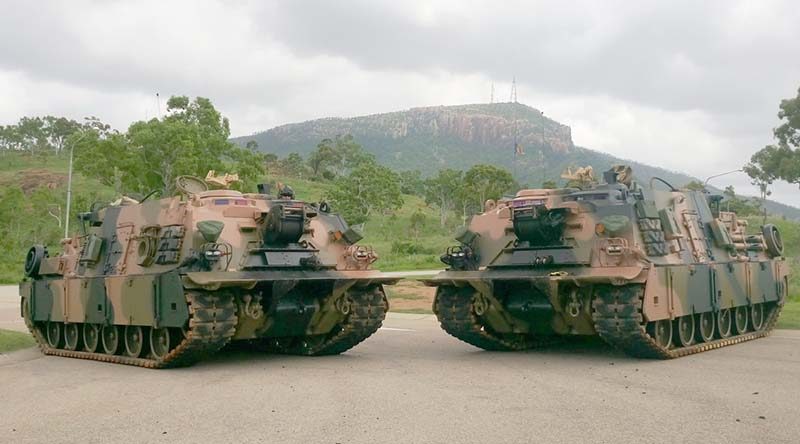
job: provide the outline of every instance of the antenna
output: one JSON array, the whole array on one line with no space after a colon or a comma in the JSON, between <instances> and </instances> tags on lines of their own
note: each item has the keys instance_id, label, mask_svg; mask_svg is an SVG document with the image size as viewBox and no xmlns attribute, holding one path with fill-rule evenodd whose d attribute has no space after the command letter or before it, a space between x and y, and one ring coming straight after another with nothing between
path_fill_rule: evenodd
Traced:
<instances>
[{"instance_id":1,"label":"antenna","mask_svg":"<svg viewBox=\"0 0 800 444\"><path fill-rule=\"evenodd\" d=\"M517 103L517 90L515 78L514 76L512 79L511 93L510 96L510 102L513 103Z\"/></svg>"},{"instance_id":2,"label":"antenna","mask_svg":"<svg viewBox=\"0 0 800 444\"><path fill-rule=\"evenodd\" d=\"M738 169L730 171L713 175L706 178L704 182L703 183L704 187L708 185L708 184L711 179L743 171L742 169Z\"/></svg>"},{"instance_id":3,"label":"antenna","mask_svg":"<svg viewBox=\"0 0 800 444\"><path fill-rule=\"evenodd\" d=\"M513 160L512 176L516 181L518 157L523 153L518 141L518 130L516 114L516 107L512 107L513 132L514 131L513 137L514 155ZM515 77L513 77L512 82L510 100L511 103L517 103L517 94Z\"/></svg>"}]
</instances>

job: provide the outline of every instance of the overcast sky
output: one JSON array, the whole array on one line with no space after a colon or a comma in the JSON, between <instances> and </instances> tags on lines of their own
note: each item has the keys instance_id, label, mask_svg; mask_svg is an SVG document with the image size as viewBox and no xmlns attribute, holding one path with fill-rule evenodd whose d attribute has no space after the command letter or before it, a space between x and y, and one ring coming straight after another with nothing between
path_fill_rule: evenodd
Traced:
<instances>
[{"instance_id":1,"label":"overcast sky","mask_svg":"<svg viewBox=\"0 0 800 444\"><path fill-rule=\"evenodd\" d=\"M753 152L771 141L780 99L796 96L800 82L800 9L795 1L623 1L552 2L448 1L288 1L278 4L252 1L123 2L74 0L67 2L4 1L0 22L0 124L14 123L23 115L54 114L76 119L93 114L122 130L135 120L150 118L158 114L157 92L164 98L174 94L209 97L231 122L234 135L244 135L285 123L332 116L344 117L433 105L488 102L493 82L498 100L508 100L512 76L518 80L518 100L571 127L575 144L702 177L740 167ZM718 185L734 184L738 191L755 193L744 174L735 174L713 182ZM777 185L774 198L800 206L797 187Z\"/></svg>"}]
</instances>

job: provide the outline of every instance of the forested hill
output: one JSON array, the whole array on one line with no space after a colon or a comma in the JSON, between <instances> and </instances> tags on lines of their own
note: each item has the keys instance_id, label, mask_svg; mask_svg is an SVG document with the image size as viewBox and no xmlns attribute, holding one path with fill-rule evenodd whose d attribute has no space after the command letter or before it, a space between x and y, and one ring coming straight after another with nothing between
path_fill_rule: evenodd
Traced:
<instances>
[{"instance_id":1,"label":"forested hill","mask_svg":"<svg viewBox=\"0 0 800 444\"><path fill-rule=\"evenodd\" d=\"M315 149L320 140L350 133L368 152L373 153L380 162L398 170L418 170L428 176L442 168L467 169L473 165L483 163L501 166L511 171L520 183L537 186L547 179L559 181L561 173L568 167L593 166L598 173L618 163L630 164L640 181L649 181L654 175L680 186L697 179L687 175L619 158L600 152L574 145L569 127L546 117L537 109L519 103L496 103L416 108L395 112L348 118L326 118L279 126L257 134L232 139L242 145L254 139L261 150L283 156L295 152L305 156ZM800 209L769 201L768 211L794 219L800 219ZM515 135L521 154L515 156Z\"/></svg>"}]
</instances>

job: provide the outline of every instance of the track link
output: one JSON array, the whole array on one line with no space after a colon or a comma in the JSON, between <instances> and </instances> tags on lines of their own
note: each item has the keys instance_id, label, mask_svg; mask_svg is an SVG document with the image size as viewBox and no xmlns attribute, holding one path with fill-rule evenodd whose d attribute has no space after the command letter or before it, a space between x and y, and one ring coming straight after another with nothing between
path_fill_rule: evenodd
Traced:
<instances>
[{"instance_id":1,"label":"track link","mask_svg":"<svg viewBox=\"0 0 800 444\"><path fill-rule=\"evenodd\" d=\"M343 353L366 339L373 334L380 328L388 310L388 301L381 285L360 289L351 289L347 294L351 301L350 305L351 311L342 323L329 334L293 339L291 345L283 347L277 347L273 350L278 353L309 356L332 355Z\"/></svg>"},{"instance_id":2,"label":"track link","mask_svg":"<svg viewBox=\"0 0 800 444\"><path fill-rule=\"evenodd\" d=\"M191 365L225 346L234 334L237 321L235 305L232 294L190 291L186 295L190 316L187 330L181 342L162 359L140 358L93 352L64 350L50 347L39 328L31 322L30 317L26 315L25 322L44 354L58 356L85 359L151 368L171 368Z\"/></svg>"},{"instance_id":3,"label":"track link","mask_svg":"<svg viewBox=\"0 0 800 444\"><path fill-rule=\"evenodd\" d=\"M774 305L770 310L764 327L760 330L690 346L666 349L659 345L647 331L642 312L644 289L644 285L635 285L613 286L602 287L593 300L593 318L597 334L609 344L634 357L656 359L671 359L719 348L767 336L775 326L783 304Z\"/></svg>"},{"instance_id":4,"label":"track link","mask_svg":"<svg viewBox=\"0 0 800 444\"><path fill-rule=\"evenodd\" d=\"M521 334L500 334L492 332L484 326L481 320L473 311L473 302L474 290L470 287L460 287L441 286L437 288L437 293L434 303L434 311L443 329L452 336L462 341L485 350L494 351L519 351L548 345L554 342L554 338L547 336L543 337Z\"/></svg>"}]
</instances>

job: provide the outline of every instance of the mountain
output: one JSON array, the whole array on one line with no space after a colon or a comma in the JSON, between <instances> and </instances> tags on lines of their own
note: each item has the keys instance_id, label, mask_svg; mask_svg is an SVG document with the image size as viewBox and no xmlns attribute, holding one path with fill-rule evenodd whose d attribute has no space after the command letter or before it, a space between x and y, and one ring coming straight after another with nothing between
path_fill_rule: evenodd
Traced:
<instances>
[{"instance_id":1,"label":"mountain","mask_svg":"<svg viewBox=\"0 0 800 444\"><path fill-rule=\"evenodd\" d=\"M560 175L565 169L591 165L597 173L621 163L630 165L640 182L646 182L656 175L678 187L697 179L685 174L622 159L597 151L574 145L570 127L548 118L540 110L518 103L494 103L413 108L408 110L348 118L325 118L280 126L249 136L234 138L234 142L244 145L251 140L256 141L261 149L282 156L295 152L305 155L313 151L321 139L350 133L368 152L373 153L380 162L398 170L419 170L428 176L443 168L466 169L477 163L493 164L507 168L520 183L538 187L545 180L560 180ZM800 219L800 209L774 202L768 202L768 211L794 219ZM515 156L515 139L521 153Z\"/></svg>"}]
</instances>

